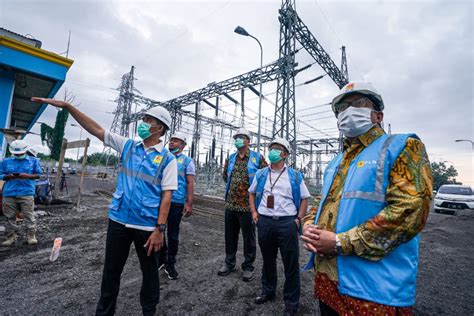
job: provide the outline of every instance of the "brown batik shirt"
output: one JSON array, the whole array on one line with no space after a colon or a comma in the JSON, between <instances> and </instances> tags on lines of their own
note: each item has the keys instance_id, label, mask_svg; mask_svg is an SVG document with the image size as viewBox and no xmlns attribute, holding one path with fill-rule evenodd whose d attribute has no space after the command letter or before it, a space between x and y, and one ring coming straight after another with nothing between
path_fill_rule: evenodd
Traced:
<instances>
[{"instance_id":1,"label":"brown batik shirt","mask_svg":"<svg viewBox=\"0 0 474 316\"><path fill-rule=\"evenodd\" d=\"M230 176L230 184L225 203L225 208L228 210L243 212L249 212L250 210L248 194L249 196L248 190L250 186L248 170L248 162L250 155L250 149L247 149L243 157L241 157L237 152L235 164L230 175L228 175L227 171L229 160L226 160L223 172L223 178L227 183L228 176ZM266 167L267 163L262 155L260 158L259 169Z\"/></svg>"}]
</instances>

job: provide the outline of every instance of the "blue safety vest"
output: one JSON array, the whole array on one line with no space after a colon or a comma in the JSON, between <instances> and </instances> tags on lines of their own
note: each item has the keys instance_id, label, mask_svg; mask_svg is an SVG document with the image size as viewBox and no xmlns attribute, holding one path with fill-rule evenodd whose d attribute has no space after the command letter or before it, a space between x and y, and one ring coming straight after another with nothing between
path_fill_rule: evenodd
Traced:
<instances>
[{"instance_id":1,"label":"blue safety vest","mask_svg":"<svg viewBox=\"0 0 474 316\"><path fill-rule=\"evenodd\" d=\"M172 198L172 202L179 204L184 204L186 200L187 194L187 186L186 171L188 167L192 160L193 159L181 153L179 155L175 156L177 160L178 178L178 187L176 191L173 191Z\"/></svg>"},{"instance_id":2,"label":"blue safety vest","mask_svg":"<svg viewBox=\"0 0 474 316\"><path fill-rule=\"evenodd\" d=\"M248 161L248 168L249 184L251 184L256 173L259 168L261 156L259 153L253 151L249 151L250 153ZM232 171L235 165L236 159L238 152L232 154L229 158L227 169L227 179L225 195L225 199L227 200L227 195L230 187Z\"/></svg>"},{"instance_id":3,"label":"blue safety vest","mask_svg":"<svg viewBox=\"0 0 474 316\"><path fill-rule=\"evenodd\" d=\"M144 146L139 142L128 140L125 145L121 155L121 165L118 177L118 183L109 207L109 218L119 223L139 226L150 227L156 226L161 199L161 182L164 168L174 159L174 155L170 153L168 149L164 148L161 152L154 151L150 153L146 153Z\"/></svg>"},{"instance_id":4,"label":"blue safety vest","mask_svg":"<svg viewBox=\"0 0 474 316\"><path fill-rule=\"evenodd\" d=\"M39 162L39 159L27 155L24 159L8 158L4 159L0 164L0 179L3 179L3 175L4 176L15 173L37 174L40 175L42 174L42 169ZM35 196L35 181L27 179L14 179L12 180L6 181L3 187L3 197L30 196Z\"/></svg>"},{"instance_id":5,"label":"blue safety vest","mask_svg":"<svg viewBox=\"0 0 474 316\"><path fill-rule=\"evenodd\" d=\"M339 293L385 305L401 307L414 305L416 286L416 277L418 265L418 250L419 236L417 235L409 241L400 245L380 260L374 261L362 258L355 255L341 255L337 257L338 285ZM336 233L345 232L367 221L375 216L388 205L385 199L387 189L389 182L389 175L396 160L405 147L408 137L419 138L413 134L403 135L382 135L362 151L350 164L344 185L338 211L336 226ZM323 206L343 157L342 152L329 163L325 173L321 200L315 222L317 223ZM312 253L310 260L304 268L314 268L315 253ZM381 240L382 243L389 243L391 240Z\"/></svg>"},{"instance_id":6,"label":"blue safety vest","mask_svg":"<svg viewBox=\"0 0 474 316\"><path fill-rule=\"evenodd\" d=\"M300 185L303 180L303 176L300 172L289 167L287 167L290 185L292 190L292 196L294 204L295 204L297 213L298 213L300 207L301 201L301 194ZM257 171L256 176L257 185L255 195L256 196L255 203L255 207L258 211L263 195L264 189L270 169L270 167L266 167Z\"/></svg>"}]
</instances>

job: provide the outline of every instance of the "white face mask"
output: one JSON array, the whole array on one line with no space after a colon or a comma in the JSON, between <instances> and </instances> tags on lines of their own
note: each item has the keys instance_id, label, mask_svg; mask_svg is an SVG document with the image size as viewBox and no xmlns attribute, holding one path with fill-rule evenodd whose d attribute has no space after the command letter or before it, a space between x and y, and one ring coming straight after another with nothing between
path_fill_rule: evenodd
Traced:
<instances>
[{"instance_id":1,"label":"white face mask","mask_svg":"<svg viewBox=\"0 0 474 316\"><path fill-rule=\"evenodd\" d=\"M374 125L371 120L371 114L372 110L368 108L362 108L350 107L338 114L337 121L338 127L341 132L347 137L355 137L363 134L369 130Z\"/></svg>"}]
</instances>

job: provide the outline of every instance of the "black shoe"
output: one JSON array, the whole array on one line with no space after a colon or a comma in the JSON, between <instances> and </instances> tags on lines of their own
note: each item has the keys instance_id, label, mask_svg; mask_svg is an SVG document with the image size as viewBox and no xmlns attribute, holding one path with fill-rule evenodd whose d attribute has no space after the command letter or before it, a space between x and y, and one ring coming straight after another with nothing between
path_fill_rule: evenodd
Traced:
<instances>
[{"instance_id":1,"label":"black shoe","mask_svg":"<svg viewBox=\"0 0 474 316\"><path fill-rule=\"evenodd\" d=\"M275 295L267 295L263 294L263 295L257 297L254 302L258 305L263 304L269 301L273 301L275 299Z\"/></svg>"},{"instance_id":2,"label":"black shoe","mask_svg":"<svg viewBox=\"0 0 474 316\"><path fill-rule=\"evenodd\" d=\"M236 270L235 265L234 267L230 267L226 265L228 264L225 264L219 269L218 274L220 276L226 276L232 272Z\"/></svg>"},{"instance_id":3,"label":"black shoe","mask_svg":"<svg viewBox=\"0 0 474 316\"><path fill-rule=\"evenodd\" d=\"M170 280L176 280L178 278L178 274L176 270L175 271L175 267L171 265L167 265L165 268L165 272Z\"/></svg>"},{"instance_id":4,"label":"black shoe","mask_svg":"<svg viewBox=\"0 0 474 316\"><path fill-rule=\"evenodd\" d=\"M244 270L243 272L243 276L242 278L244 282L249 282L254 279L254 272L249 270Z\"/></svg>"}]
</instances>

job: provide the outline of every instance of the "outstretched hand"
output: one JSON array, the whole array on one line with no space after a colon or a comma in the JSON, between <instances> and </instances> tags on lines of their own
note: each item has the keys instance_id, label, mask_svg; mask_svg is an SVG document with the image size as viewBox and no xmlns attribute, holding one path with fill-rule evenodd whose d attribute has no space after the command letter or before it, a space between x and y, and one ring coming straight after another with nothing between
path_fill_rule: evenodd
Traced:
<instances>
[{"instance_id":1,"label":"outstretched hand","mask_svg":"<svg viewBox=\"0 0 474 316\"><path fill-rule=\"evenodd\" d=\"M32 101L36 103L44 103L52 105L59 108L65 108L71 105L71 104L65 101L58 100L47 98L32 97L31 100Z\"/></svg>"}]
</instances>

